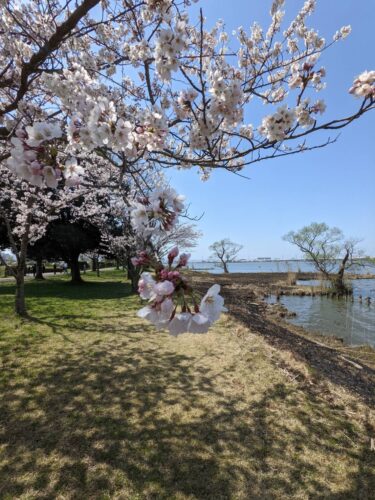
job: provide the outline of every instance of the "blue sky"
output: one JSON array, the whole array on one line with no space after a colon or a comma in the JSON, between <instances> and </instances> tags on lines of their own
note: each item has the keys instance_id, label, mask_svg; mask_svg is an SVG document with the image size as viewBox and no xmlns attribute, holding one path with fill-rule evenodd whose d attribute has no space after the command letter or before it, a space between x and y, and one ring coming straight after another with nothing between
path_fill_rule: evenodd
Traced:
<instances>
[{"instance_id":1,"label":"blue sky","mask_svg":"<svg viewBox=\"0 0 375 500\"><path fill-rule=\"evenodd\" d=\"M264 162L248 167L244 172L251 180L246 180L224 171L215 171L207 182L202 182L195 171L167 171L166 175L176 189L187 197L192 215L205 215L197 224L204 234L193 254L193 259L198 260L209 255L208 246L214 241L226 237L245 246L240 256L246 258L265 256L291 258L299 255L297 251L280 238L291 229L297 229L313 221L323 222L340 227L347 235L364 239L361 245L367 254L375 255L375 170L374 152L375 130L375 111L372 111L350 126L342 130L341 135L337 143L322 149L293 156ZM375 69L373 13L374 0L364 0L357 2L350 0L318 0L316 13L307 22L328 40L343 25L351 24L353 33L344 41L337 44L324 54L320 60L327 70L327 89L319 94L327 103L327 118L345 116L351 113L358 103L347 91L356 75L367 69ZM192 10L202 7L209 24L220 18L224 20L229 33L240 25L247 28L256 20L266 27L269 20L268 13L272 1L242 0L202 0ZM303 5L303 0L286 0L287 20ZM270 108L264 108L264 114L268 114Z\"/></svg>"}]
</instances>

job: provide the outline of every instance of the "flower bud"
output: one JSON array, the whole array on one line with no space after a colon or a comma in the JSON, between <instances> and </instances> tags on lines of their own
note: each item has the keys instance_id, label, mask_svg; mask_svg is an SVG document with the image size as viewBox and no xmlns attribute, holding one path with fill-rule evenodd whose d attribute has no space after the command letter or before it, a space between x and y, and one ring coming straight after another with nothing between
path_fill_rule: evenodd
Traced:
<instances>
[{"instance_id":1,"label":"flower bud","mask_svg":"<svg viewBox=\"0 0 375 500\"><path fill-rule=\"evenodd\" d=\"M172 248L168 255L168 263L171 264L172 264L173 260L178 256L179 252L179 250L177 246L173 248Z\"/></svg>"},{"instance_id":2,"label":"flower bud","mask_svg":"<svg viewBox=\"0 0 375 500\"><path fill-rule=\"evenodd\" d=\"M190 254L184 254L186 253L182 254L181 254L178 265L178 267L185 267L187 264L189 260L190 256Z\"/></svg>"}]
</instances>

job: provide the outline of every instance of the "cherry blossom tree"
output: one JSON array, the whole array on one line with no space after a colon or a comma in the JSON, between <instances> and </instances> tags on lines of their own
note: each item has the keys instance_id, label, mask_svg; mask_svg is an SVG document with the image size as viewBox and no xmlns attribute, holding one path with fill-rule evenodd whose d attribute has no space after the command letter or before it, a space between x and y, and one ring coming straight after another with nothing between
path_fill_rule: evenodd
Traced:
<instances>
[{"instance_id":1,"label":"cherry blossom tree","mask_svg":"<svg viewBox=\"0 0 375 500\"><path fill-rule=\"evenodd\" d=\"M28 246L43 236L49 222L53 219L55 214L68 200L56 199L51 190L39 188L31 185L15 176L10 170L0 165L0 224L3 229L4 237L1 241L2 248L10 248L16 259L15 264L11 264L4 259L1 253L0 260L8 270L9 274L15 278L16 284L15 310L18 315L26 316L26 309L24 287L24 280L27 250Z\"/></svg>"},{"instance_id":2,"label":"cherry blossom tree","mask_svg":"<svg viewBox=\"0 0 375 500\"><path fill-rule=\"evenodd\" d=\"M3 16L2 29L9 33L2 57L1 100L0 116L4 122L5 155L12 154L8 165L33 183L47 182L52 188L61 175L74 180L80 171L76 160L81 152L99 149L109 160L125 170L136 166L145 155L165 166L199 167L206 178L213 168L225 168L236 172L248 164L323 146L335 140L328 137L323 143L311 144L306 141L313 132L340 129L373 108L375 72L367 70L354 80L350 92L359 99L358 110L353 114L324 122L325 103L312 97L324 89L325 68L318 63L324 51L350 34L350 26L342 27L329 43L307 24L315 8L315 0L307 0L291 23L284 25L283 0L272 1L270 23L265 30L255 22L249 32L239 27L232 41L221 22L208 30L202 11L197 25L189 21L188 12L182 9L190 3L171 0L138 2L128 0L114 5L92 0L84 1L72 11L59 4L34 0L18 6L8 1L1 6ZM256 108L259 103L268 105L272 110L257 124L244 123L245 109ZM56 150L56 144L68 141L65 157ZM47 145L51 139L55 147Z\"/></svg>"},{"instance_id":3,"label":"cherry blossom tree","mask_svg":"<svg viewBox=\"0 0 375 500\"><path fill-rule=\"evenodd\" d=\"M45 245L46 234L50 226L60 218L62 214L69 212L69 224L89 222L92 226L100 227L107 214L112 210L112 202L114 195L114 185L118 186L117 178L120 172L111 170L110 166L103 167L104 162L97 159L90 170L85 169L85 174L82 178L80 184L59 183L54 190L46 186L34 186L20 178L4 166L0 166L0 225L3 235L0 239L0 247L11 249L16 258L16 265L11 265L1 258L2 263L6 264L9 274L15 278L16 284L15 312L23 317L27 314L24 283L26 260L29 251ZM95 190L92 185L93 174L95 178Z\"/></svg>"}]
</instances>

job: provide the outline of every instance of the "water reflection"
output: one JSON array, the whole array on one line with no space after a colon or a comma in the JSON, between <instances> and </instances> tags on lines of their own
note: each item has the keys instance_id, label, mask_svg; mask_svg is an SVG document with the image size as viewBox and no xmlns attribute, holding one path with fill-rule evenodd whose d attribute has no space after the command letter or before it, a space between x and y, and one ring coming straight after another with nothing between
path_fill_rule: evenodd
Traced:
<instances>
[{"instance_id":1,"label":"water reflection","mask_svg":"<svg viewBox=\"0 0 375 500\"><path fill-rule=\"evenodd\" d=\"M318 332L325 335L340 337L349 345L361 345L365 344L375 346L375 280L371 279L360 279L352 281L353 287L353 302L351 298L328 298L324 296L282 296L280 302L291 311L297 312L297 316L288 320L293 323L304 327L309 330ZM311 281L305 281L300 283L304 283L307 287L316 284ZM367 304L366 297L370 297L371 303ZM361 303L359 299L360 294L363 298ZM271 302L276 301L272 297Z\"/></svg>"}]
</instances>

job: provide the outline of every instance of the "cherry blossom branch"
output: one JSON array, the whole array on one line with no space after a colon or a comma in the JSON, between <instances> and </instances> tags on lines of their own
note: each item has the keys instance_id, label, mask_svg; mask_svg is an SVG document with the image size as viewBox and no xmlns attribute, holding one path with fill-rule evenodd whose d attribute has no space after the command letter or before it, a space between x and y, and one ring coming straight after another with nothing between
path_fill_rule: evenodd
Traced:
<instances>
[{"instance_id":1,"label":"cherry blossom branch","mask_svg":"<svg viewBox=\"0 0 375 500\"><path fill-rule=\"evenodd\" d=\"M19 102L27 92L29 84L28 78L37 69L39 65L43 63L51 53L57 49L64 39L74 28L77 24L94 6L98 4L100 0L84 0L80 6L69 16L67 20L58 27L55 32L39 51L32 55L28 63L24 63L21 72L19 88L13 102L9 104L2 109L0 109L0 116L1 116L17 108Z\"/></svg>"}]
</instances>

